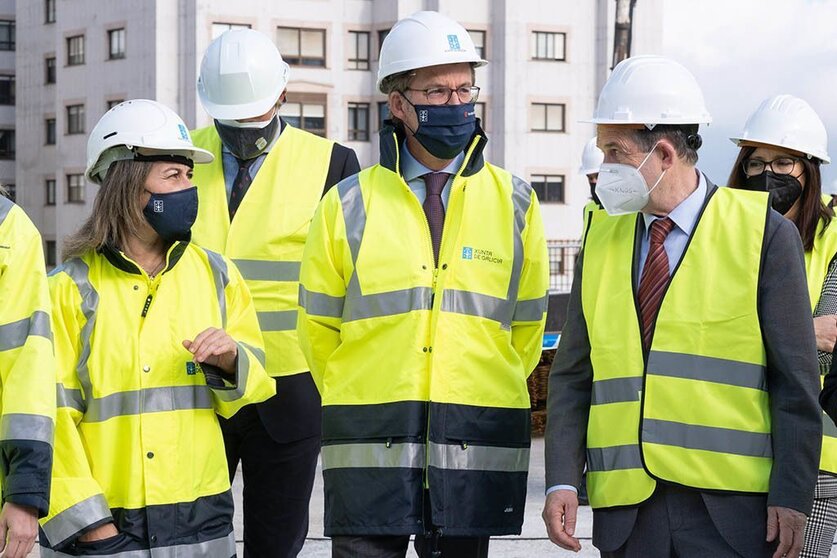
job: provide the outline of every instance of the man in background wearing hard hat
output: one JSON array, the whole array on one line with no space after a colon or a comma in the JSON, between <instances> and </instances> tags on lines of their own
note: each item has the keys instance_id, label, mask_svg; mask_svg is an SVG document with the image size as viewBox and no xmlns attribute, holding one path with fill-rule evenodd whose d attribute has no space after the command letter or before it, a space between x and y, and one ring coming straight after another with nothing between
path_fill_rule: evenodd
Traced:
<instances>
[{"instance_id":1,"label":"man in background wearing hard hat","mask_svg":"<svg viewBox=\"0 0 837 558\"><path fill-rule=\"evenodd\" d=\"M600 166L604 160L604 154L597 145L597 139L595 136L586 144L582 154L581 165L578 173L586 176L590 189L590 197L594 205L588 205L584 210L600 208L601 206L599 199L595 191Z\"/></svg>"},{"instance_id":2,"label":"man in background wearing hard hat","mask_svg":"<svg viewBox=\"0 0 837 558\"><path fill-rule=\"evenodd\" d=\"M388 97L391 120L381 132L381 162L340 183L324 198L312 223L301 270L299 338L323 398L323 471L325 486L325 534L333 538L333 557L405 557L412 534L421 557L473 558L487 556L489 536L520 533L523 518L530 447L529 400L525 380L538 362L544 327L548 284L548 258L537 198L527 183L482 159L486 140L473 111L479 90L474 84L474 67L484 64L464 27L446 17L430 11L416 13L396 23L381 47L378 86Z\"/></svg>"},{"instance_id":3,"label":"man in background wearing hard hat","mask_svg":"<svg viewBox=\"0 0 837 558\"><path fill-rule=\"evenodd\" d=\"M265 344L265 369L276 381L277 395L262 404L248 406L222 425L231 479L241 460L244 477L244 556L295 557L303 546L308 528L308 509L320 444L321 412L319 395L298 345L296 326L299 268L309 224L321 197L331 186L360 169L353 150L289 125L276 114L285 98L289 69L269 37L250 29L227 31L209 45L202 62L197 86L202 105L214 120L213 125L193 132L194 143L214 153L215 162L196 169L193 180L199 189L200 202L197 220L192 229L194 241L233 259L244 277L254 300Z\"/></svg>"},{"instance_id":4,"label":"man in background wearing hard hat","mask_svg":"<svg viewBox=\"0 0 837 558\"><path fill-rule=\"evenodd\" d=\"M586 462L589 499L594 511L593 543L605 557L734 557L799 556L806 517L810 513L817 474L821 430L816 353L801 243L794 225L772 210L765 194L716 187L694 167L701 142L697 126L711 122L695 79L682 65L658 56L629 57L617 66L603 88L593 120L604 156L596 191L606 211L593 211L575 276L566 323L550 376L546 441L547 499L543 515L551 540L566 549L581 549L576 535L577 487Z\"/></svg>"}]
</instances>

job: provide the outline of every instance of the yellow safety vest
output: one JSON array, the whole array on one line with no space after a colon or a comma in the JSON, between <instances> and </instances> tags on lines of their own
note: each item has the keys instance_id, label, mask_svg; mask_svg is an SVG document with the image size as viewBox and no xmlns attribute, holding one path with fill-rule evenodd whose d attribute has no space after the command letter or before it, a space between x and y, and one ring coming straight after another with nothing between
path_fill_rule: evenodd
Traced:
<instances>
[{"instance_id":1,"label":"yellow safety vest","mask_svg":"<svg viewBox=\"0 0 837 558\"><path fill-rule=\"evenodd\" d=\"M55 363L53 354L49 299L41 237L23 210L0 194L0 396L0 452L3 470L2 487L3 500L36 508L40 515L46 515L48 508L55 412Z\"/></svg>"},{"instance_id":2,"label":"yellow safety vest","mask_svg":"<svg viewBox=\"0 0 837 558\"><path fill-rule=\"evenodd\" d=\"M263 347L253 303L239 273L229 259L186 242L174 244L168 252L166 270L152 279L122 253L111 249L68 260L50 275L58 372L58 410L55 463L50 514L42 523L46 556L75 539L81 531L112 517L119 531L130 536L118 551L137 550L140 558L151 547L166 556L176 552L191 556L230 556L236 551L232 527L232 499L222 436L216 413L228 418L247 403L263 401L275 394L274 382L265 374ZM182 343L210 327L222 328L239 344L235 383L207 383L211 379L197 368Z\"/></svg>"},{"instance_id":3,"label":"yellow safety vest","mask_svg":"<svg viewBox=\"0 0 837 558\"><path fill-rule=\"evenodd\" d=\"M766 354L759 325L757 301L759 272L768 205L765 195L723 188L713 191L662 300L649 353L644 355L635 293L634 254L640 215L610 217L604 212L593 213L583 252L582 305L589 335L594 376L588 427L588 491L593 508L635 505L652 495L657 479L699 489L766 494L772 465L771 421L765 372Z\"/></svg>"},{"instance_id":4,"label":"yellow safety vest","mask_svg":"<svg viewBox=\"0 0 837 558\"><path fill-rule=\"evenodd\" d=\"M193 180L199 191L199 208L197 220L192 229L193 240L200 245L223 254L233 260L243 275L253 297L265 343L267 359L266 370L270 376L285 376L307 371L307 365L299 347L296 332L299 268L311 218L321 198L334 142L285 124L275 146L270 150L241 203L232 222L229 218L221 142L213 125L191 133L194 144L212 152L215 157L214 163L195 166Z\"/></svg>"},{"instance_id":5,"label":"yellow safety vest","mask_svg":"<svg viewBox=\"0 0 837 558\"><path fill-rule=\"evenodd\" d=\"M525 381L540 357L548 288L548 259L538 201L529 185L505 171L482 161L483 138L476 136L466 154L466 160L452 181L437 268L423 206L401 177L397 159L401 139L390 130L382 133L382 162L340 183L327 194L314 217L301 269L299 339L323 398L323 465L326 495L326 535L422 533L422 484L429 486L433 520L449 536L473 536L519 532L523 517L529 456L529 398Z\"/></svg>"},{"instance_id":6,"label":"yellow safety vest","mask_svg":"<svg viewBox=\"0 0 837 558\"><path fill-rule=\"evenodd\" d=\"M809 294L813 311L818 304L829 266L837 254L837 224L832 221L826 229L822 220L818 223L812 251L805 253L805 259ZM819 469L825 471L837 474L837 428L831 418L823 412L823 443ZM823 375L821 381L825 380Z\"/></svg>"}]
</instances>

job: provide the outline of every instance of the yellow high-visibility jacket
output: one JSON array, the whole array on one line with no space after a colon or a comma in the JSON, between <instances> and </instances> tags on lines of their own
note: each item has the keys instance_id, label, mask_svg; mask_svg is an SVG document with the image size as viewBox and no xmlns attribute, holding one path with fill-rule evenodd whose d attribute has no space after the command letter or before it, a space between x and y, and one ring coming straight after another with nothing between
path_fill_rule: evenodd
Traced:
<instances>
[{"instance_id":1,"label":"yellow high-visibility jacket","mask_svg":"<svg viewBox=\"0 0 837 558\"><path fill-rule=\"evenodd\" d=\"M133 550L132 556L230 557L236 552L232 526L233 507L223 441L216 413L228 418L245 404L262 401L275 394L274 382L265 374L263 345L253 304L237 268L226 258L187 242L178 242L168 250L165 270L153 279L121 252L110 248L67 261L50 275L58 375L58 410L55 463L50 514L42 523L42 556L62 556L84 548L86 552L105 556ZM222 328L239 344L235 379L202 372L182 343L210 327ZM121 535L96 543L75 543L79 533L113 519Z\"/></svg>"},{"instance_id":2,"label":"yellow high-visibility jacket","mask_svg":"<svg viewBox=\"0 0 837 558\"><path fill-rule=\"evenodd\" d=\"M644 354L636 297L632 280L635 238L641 218L635 214L613 217L604 212L592 212L584 244L581 292L583 312L590 341L593 384L587 434L588 492L592 508L627 506L643 502L653 493L657 479L701 490L767 493L773 462L771 418L766 370L767 357L758 317L758 284L763 240L769 206L767 198L758 193L719 188L713 192L663 296L648 354ZM718 243L717 239L731 234L736 243Z\"/></svg>"},{"instance_id":3,"label":"yellow high-visibility jacket","mask_svg":"<svg viewBox=\"0 0 837 558\"><path fill-rule=\"evenodd\" d=\"M813 310L815 310L820 299L824 284L830 265L837 255L837 222L833 219L826 228L824 221L820 220L817 227L813 249L805 254L806 270L810 297ZM823 443L819 469L837 475L837 427L831 419L823 411ZM830 203L830 199L824 200L826 204ZM824 382L824 374L820 378Z\"/></svg>"},{"instance_id":4,"label":"yellow high-visibility jacket","mask_svg":"<svg viewBox=\"0 0 837 558\"><path fill-rule=\"evenodd\" d=\"M323 399L323 464L326 498L325 535L391 535L423 532L422 488L429 488L433 522L452 537L519 533L523 517L530 444L529 398L525 381L539 360L547 305L548 257L537 196L525 182L483 161L484 136L478 130L452 183L437 268L423 207L400 174L398 156L399 138L390 126L381 133L381 163L341 182L325 196L312 222L301 268L299 339Z\"/></svg>"},{"instance_id":5,"label":"yellow high-visibility jacket","mask_svg":"<svg viewBox=\"0 0 837 558\"><path fill-rule=\"evenodd\" d=\"M3 500L36 508L41 516L46 515L49 505L50 479L55 412L55 369L49 311L50 307L41 237L24 212L5 197L0 195L0 456L2 470L0 480Z\"/></svg>"}]
</instances>

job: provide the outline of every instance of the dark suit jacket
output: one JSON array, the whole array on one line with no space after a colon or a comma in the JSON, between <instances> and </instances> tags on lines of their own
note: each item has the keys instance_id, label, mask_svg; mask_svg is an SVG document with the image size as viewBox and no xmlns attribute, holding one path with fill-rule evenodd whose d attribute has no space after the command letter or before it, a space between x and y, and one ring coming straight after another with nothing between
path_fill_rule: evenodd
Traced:
<instances>
[{"instance_id":1,"label":"dark suit jacket","mask_svg":"<svg viewBox=\"0 0 837 558\"><path fill-rule=\"evenodd\" d=\"M321 435L321 398L309 371L297 375L276 377L277 395L262 403L256 405L261 420L271 437L278 442L288 442ZM323 187L323 196L332 187L343 179L357 173L360 169L357 157L353 150L335 142L332 150L328 171Z\"/></svg>"},{"instance_id":2,"label":"dark suit jacket","mask_svg":"<svg viewBox=\"0 0 837 558\"><path fill-rule=\"evenodd\" d=\"M767 351L767 375L773 426L772 433L774 460L768 495L750 495L703 492L703 499L715 525L729 544L744 556L764 556L766 530L766 506L782 506L810 514L817 475L821 441L822 421L817 399L819 387L816 347L804 266L803 250L796 226L771 209L767 221L758 289L758 310L762 334ZM585 445L593 375L588 334L581 303L582 253L577 264L568 309L568 316L549 378L546 442L546 487L562 484L578 486L586 460ZM627 539L635 522L637 506L594 511L593 544L603 551L617 550ZM707 200L717 188L709 182ZM635 240L635 263L640 245L640 237Z\"/></svg>"}]
</instances>

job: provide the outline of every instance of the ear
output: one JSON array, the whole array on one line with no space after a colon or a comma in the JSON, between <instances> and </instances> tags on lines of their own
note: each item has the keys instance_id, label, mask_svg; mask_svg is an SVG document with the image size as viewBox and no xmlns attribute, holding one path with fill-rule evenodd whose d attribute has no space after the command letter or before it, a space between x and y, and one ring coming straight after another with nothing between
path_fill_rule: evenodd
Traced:
<instances>
[{"instance_id":1,"label":"ear","mask_svg":"<svg viewBox=\"0 0 837 558\"><path fill-rule=\"evenodd\" d=\"M664 171L672 167L679 158L675 146L666 138L660 140L656 148L661 157L661 169Z\"/></svg>"},{"instance_id":2,"label":"ear","mask_svg":"<svg viewBox=\"0 0 837 558\"><path fill-rule=\"evenodd\" d=\"M406 108L407 104L401 94L396 91L391 91L388 96L388 102L390 114L397 119L404 121L407 117Z\"/></svg>"},{"instance_id":3,"label":"ear","mask_svg":"<svg viewBox=\"0 0 837 558\"><path fill-rule=\"evenodd\" d=\"M277 109L281 107L286 101L287 89L284 89L280 95L276 103Z\"/></svg>"}]
</instances>

